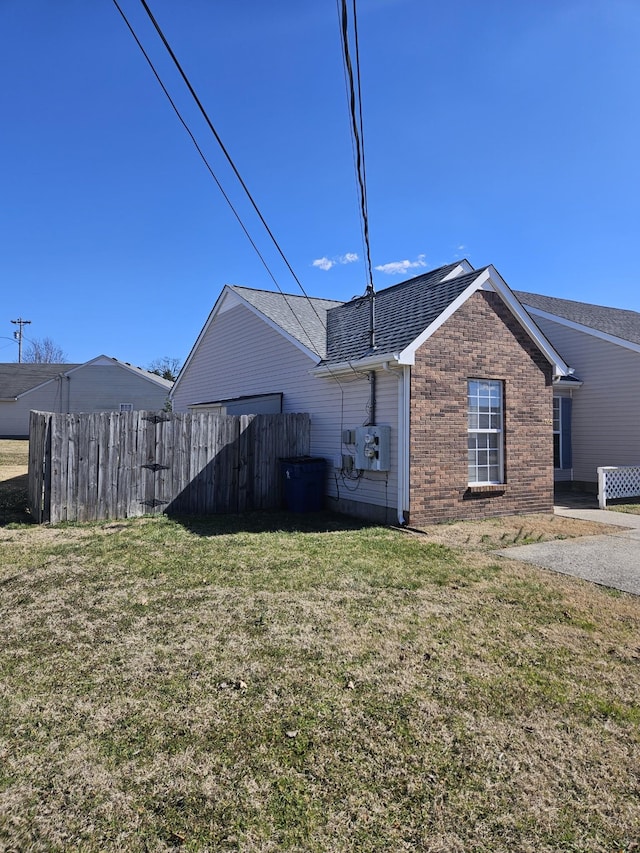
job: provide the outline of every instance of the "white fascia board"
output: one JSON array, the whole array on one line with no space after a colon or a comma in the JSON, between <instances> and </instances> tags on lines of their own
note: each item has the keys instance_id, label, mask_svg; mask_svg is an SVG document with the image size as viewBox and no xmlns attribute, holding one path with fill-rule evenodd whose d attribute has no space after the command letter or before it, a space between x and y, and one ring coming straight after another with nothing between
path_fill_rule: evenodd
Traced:
<instances>
[{"instance_id":1,"label":"white fascia board","mask_svg":"<svg viewBox=\"0 0 640 853\"><path fill-rule=\"evenodd\" d=\"M400 354L399 361L403 364L415 365L415 354L419 347L427 340L478 290L485 290L492 291L498 294L514 316L527 332L530 337L552 365L554 370L554 376L570 375L573 371L555 350L533 321L527 312L515 297L494 266L490 266L478 274L477 278L443 311L430 326L426 329L407 347Z\"/></svg>"},{"instance_id":2,"label":"white fascia board","mask_svg":"<svg viewBox=\"0 0 640 853\"><path fill-rule=\"evenodd\" d=\"M321 361L321 357L316 353L296 338L290 334L274 321L268 317L243 298L238 296L244 306L248 309L275 331L304 353L308 357L317 364Z\"/></svg>"},{"instance_id":3,"label":"white fascia board","mask_svg":"<svg viewBox=\"0 0 640 853\"><path fill-rule=\"evenodd\" d=\"M489 278L489 270L486 269L448 306L414 341L399 354L399 360L400 364L415 365L415 356L418 349L423 344L465 303L470 296L485 285Z\"/></svg>"},{"instance_id":4,"label":"white fascia board","mask_svg":"<svg viewBox=\"0 0 640 853\"><path fill-rule=\"evenodd\" d=\"M321 359L316 353L306 347L299 341L287 333L284 329L262 313L241 296L229 285L225 285L214 305L185 362L178 376L169 393L169 399L173 398L181 379L198 349L200 344L213 322L218 316L241 304L295 346L317 364Z\"/></svg>"},{"instance_id":5,"label":"white fascia board","mask_svg":"<svg viewBox=\"0 0 640 853\"><path fill-rule=\"evenodd\" d=\"M447 281L455 278L461 275L470 273L474 271L474 267L465 259L464 259L448 274L441 281Z\"/></svg>"},{"instance_id":6,"label":"white fascia board","mask_svg":"<svg viewBox=\"0 0 640 853\"><path fill-rule=\"evenodd\" d=\"M528 305L524 302L527 311L531 314L569 328L589 335L599 339L638 353L640 353L640 345L596 329L583 325L560 316Z\"/></svg>"},{"instance_id":7,"label":"white fascia board","mask_svg":"<svg viewBox=\"0 0 640 853\"><path fill-rule=\"evenodd\" d=\"M209 328L215 317L227 309L226 304L230 307L240 303L240 299L235 292L231 289L229 285L225 285L209 314L178 375L169 393L169 398L172 398L180 382L182 377L189 365L198 349L199 345Z\"/></svg>"},{"instance_id":8,"label":"white fascia board","mask_svg":"<svg viewBox=\"0 0 640 853\"><path fill-rule=\"evenodd\" d=\"M67 372L67 375L89 366L113 366L114 364L125 370L130 372L139 377L159 386L168 392L172 386L171 382L140 367L124 362L117 358L101 355Z\"/></svg>"},{"instance_id":9,"label":"white fascia board","mask_svg":"<svg viewBox=\"0 0 640 853\"><path fill-rule=\"evenodd\" d=\"M43 388L47 385L53 382L57 381L61 378L68 375L72 371L63 372L62 370L59 374L37 385L32 387L21 393L14 399L18 400L34 392Z\"/></svg>"},{"instance_id":10,"label":"white fascia board","mask_svg":"<svg viewBox=\"0 0 640 853\"><path fill-rule=\"evenodd\" d=\"M378 368L399 366L399 353L381 353L380 355L376 354L366 358L320 365L310 369L309 373L318 376L327 376L340 375L365 372Z\"/></svg>"},{"instance_id":11,"label":"white fascia board","mask_svg":"<svg viewBox=\"0 0 640 853\"><path fill-rule=\"evenodd\" d=\"M558 376L553 378L553 385L557 387L561 387L569 389L575 388L579 388L583 386L583 381L574 378L570 379L568 377Z\"/></svg>"},{"instance_id":12,"label":"white fascia board","mask_svg":"<svg viewBox=\"0 0 640 853\"><path fill-rule=\"evenodd\" d=\"M65 372L62 375L69 377L74 373L87 367L94 366L118 366L127 371L154 384L158 385L163 389L169 391L171 387L171 383L161 377L151 373L142 368L124 362L114 357L107 356L103 354L96 357Z\"/></svg>"},{"instance_id":13,"label":"white fascia board","mask_svg":"<svg viewBox=\"0 0 640 853\"><path fill-rule=\"evenodd\" d=\"M525 329L536 345L552 365L554 370L554 376L570 376L574 371L562 358L532 319L528 312L517 299L495 268L491 266L486 270L490 272L490 278L493 289L503 300L511 312Z\"/></svg>"}]
</instances>

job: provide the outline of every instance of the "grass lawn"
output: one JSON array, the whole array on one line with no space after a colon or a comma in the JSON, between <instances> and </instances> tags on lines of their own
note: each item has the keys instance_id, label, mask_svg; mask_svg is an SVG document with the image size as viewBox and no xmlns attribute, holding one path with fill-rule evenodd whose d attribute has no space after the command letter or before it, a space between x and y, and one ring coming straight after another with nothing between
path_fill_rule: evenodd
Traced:
<instances>
[{"instance_id":1,"label":"grass lawn","mask_svg":"<svg viewBox=\"0 0 640 853\"><path fill-rule=\"evenodd\" d=\"M626 503L610 504L607 508L614 511L627 513L634 514L640 514L640 501L636 500L635 502L631 503Z\"/></svg>"},{"instance_id":2,"label":"grass lawn","mask_svg":"<svg viewBox=\"0 0 640 853\"><path fill-rule=\"evenodd\" d=\"M509 543L593 532L588 523L543 516L439 526L423 534L359 525L337 516L268 514L183 520L161 517L48 527L26 524L12 474L0 487L0 660L0 850L13 851L358 851L505 851L521 853L640 851L640 600L491 555L491 549ZM8 452L0 441L0 481ZM15 500L2 499L7 481Z\"/></svg>"}]
</instances>

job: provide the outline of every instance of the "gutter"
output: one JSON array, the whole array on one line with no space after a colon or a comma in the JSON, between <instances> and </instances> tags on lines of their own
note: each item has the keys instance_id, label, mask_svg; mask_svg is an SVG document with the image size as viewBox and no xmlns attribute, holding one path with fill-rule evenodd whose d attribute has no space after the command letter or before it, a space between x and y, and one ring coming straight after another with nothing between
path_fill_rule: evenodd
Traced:
<instances>
[{"instance_id":1,"label":"gutter","mask_svg":"<svg viewBox=\"0 0 640 853\"><path fill-rule=\"evenodd\" d=\"M354 360L319 365L311 369L309 372L314 375L323 376L330 376L343 373L364 372L368 372L375 368L388 369L390 363L393 365L401 365L399 352L378 354L363 358L354 359Z\"/></svg>"}]
</instances>

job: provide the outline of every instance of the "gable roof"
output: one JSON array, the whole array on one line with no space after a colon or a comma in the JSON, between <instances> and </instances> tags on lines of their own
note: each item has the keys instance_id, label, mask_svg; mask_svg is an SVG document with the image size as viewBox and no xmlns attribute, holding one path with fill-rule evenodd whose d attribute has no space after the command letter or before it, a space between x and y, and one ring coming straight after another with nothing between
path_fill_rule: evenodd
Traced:
<instances>
[{"instance_id":1,"label":"gable roof","mask_svg":"<svg viewBox=\"0 0 640 853\"><path fill-rule=\"evenodd\" d=\"M0 400L15 400L19 397L32 391L62 375L67 375L81 368L93 365L98 366L114 364L164 388L168 392L171 388L173 383L155 374L112 357L102 355L84 363L63 364L43 363L0 363Z\"/></svg>"},{"instance_id":2,"label":"gable roof","mask_svg":"<svg viewBox=\"0 0 640 853\"><path fill-rule=\"evenodd\" d=\"M474 271L448 278L459 265L454 263L439 268L377 292L375 298L375 335L376 349L381 352L392 353L403 351L451 305L484 270ZM328 341L326 363L358 360L372 355L369 332L370 322L370 299L364 296L339 305L328 312Z\"/></svg>"},{"instance_id":3,"label":"gable roof","mask_svg":"<svg viewBox=\"0 0 640 853\"><path fill-rule=\"evenodd\" d=\"M50 364L28 363L0 363L0 399L15 399L22 394L51 380L62 373L79 366L78 364Z\"/></svg>"},{"instance_id":4,"label":"gable roof","mask_svg":"<svg viewBox=\"0 0 640 853\"><path fill-rule=\"evenodd\" d=\"M175 394L196 352L215 319L229 310L242 305L316 361L312 373L332 375L353 369L356 363L363 370L393 362L408 365L415 363L415 351L476 291L482 289L496 292L553 367L555 376L570 375L572 371L515 297L495 268L490 266L475 270L465 259L438 268L375 293L375 314L376 346L372 349L370 343L370 301L367 295L346 302L265 291L234 285L225 285L195 342L174 385L171 396Z\"/></svg>"},{"instance_id":5,"label":"gable roof","mask_svg":"<svg viewBox=\"0 0 640 853\"><path fill-rule=\"evenodd\" d=\"M612 308L520 291L514 291L519 301L527 307L551 314L592 330L640 345L640 313L631 310Z\"/></svg>"},{"instance_id":6,"label":"gable roof","mask_svg":"<svg viewBox=\"0 0 640 853\"><path fill-rule=\"evenodd\" d=\"M554 376L564 376L573 372L518 301L495 268L491 265L475 271L466 260L439 268L378 292L375 298L375 349L371 348L369 329L370 300L364 297L328 311L328 355L316 371L332 373L337 370L353 369L354 363L366 368L392 361L401 364L414 364L416 350L477 290L488 290L496 293L554 368Z\"/></svg>"},{"instance_id":7,"label":"gable roof","mask_svg":"<svg viewBox=\"0 0 640 853\"><path fill-rule=\"evenodd\" d=\"M265 317L269 319L289 335L321 358L326 357L327 325L327 313L329 309L342 305L339 301L260 290L239 286L229 286L230 289Z\"/></svg>"}]
</instances>

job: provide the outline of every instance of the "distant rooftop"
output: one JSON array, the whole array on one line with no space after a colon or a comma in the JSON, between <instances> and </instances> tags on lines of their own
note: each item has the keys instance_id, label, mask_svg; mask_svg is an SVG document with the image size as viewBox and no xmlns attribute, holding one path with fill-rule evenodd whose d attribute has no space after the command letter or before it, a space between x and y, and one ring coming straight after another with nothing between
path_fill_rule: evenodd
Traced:
<instances>
[{"instance_id":1,"label":"distant rooftop","mask_svg":"<svg viewBox=\"0 0 640 853\"><path fill-rule=\"evenodd\" d=\"M630 310L606 307L575 301L520 291L513 291L515 295L522 304L563 318L570 321L633 343L640 345L640 313Z\"/></svg>"},{"instance_id":2,"label":"distant rooftop","mask_svg":"<svg viewBox=\"0 0 640 853\"><path fill-rule=\"evenodd\" d=\"M26 392L80 365L76 364L17 363L0 363L0 399L13 399Z\"/></svg>"}]
</instances>

